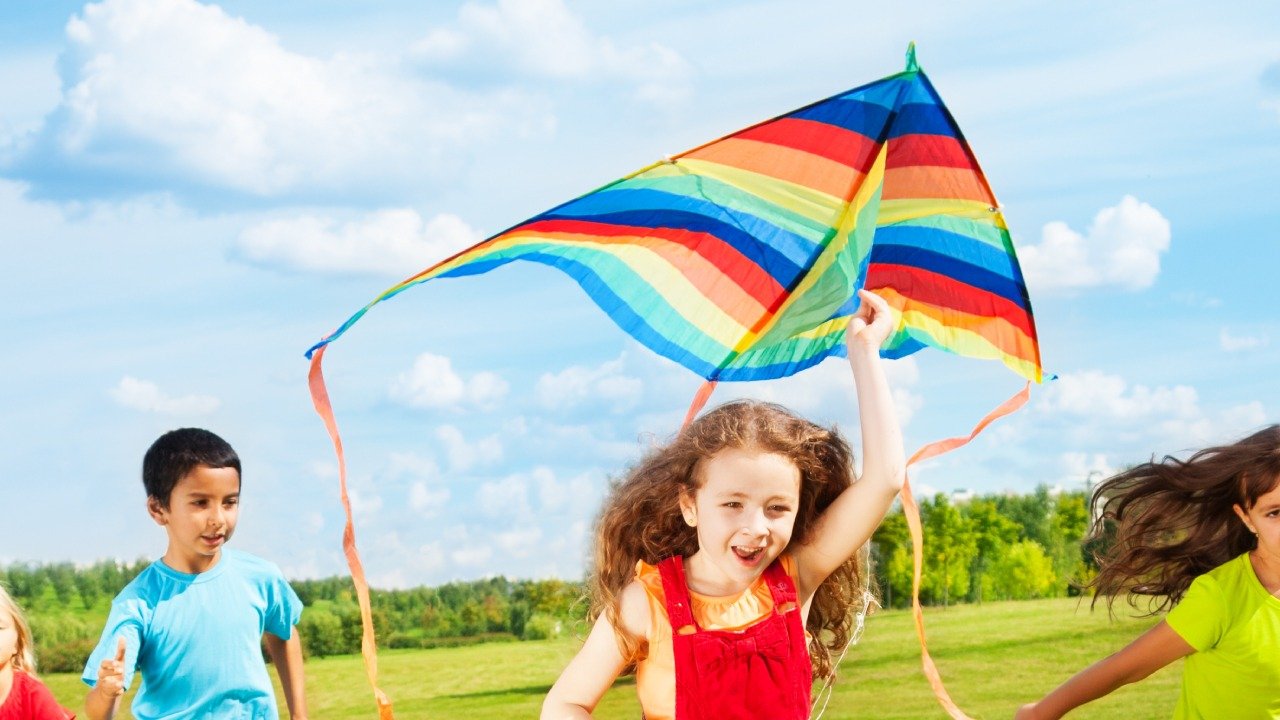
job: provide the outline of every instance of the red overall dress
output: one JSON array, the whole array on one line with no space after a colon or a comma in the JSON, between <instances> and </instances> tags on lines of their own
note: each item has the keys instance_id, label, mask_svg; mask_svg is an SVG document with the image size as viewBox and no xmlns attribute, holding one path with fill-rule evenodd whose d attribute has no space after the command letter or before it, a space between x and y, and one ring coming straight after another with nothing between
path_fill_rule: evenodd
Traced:
<instances>
[{"instance_id":1,"label":"red overall dress","mask_svg":"<svg viewBox=\"0 0 1280 720\"><path fill-rule=\"evenodd\" d=\"M672 627L675 675L675 720L807 720L810 714L812 672L795 584L776 559L763 573L773 601L773 609L768 617L740 632L701 630L693 616L681 557L674 556L659 563L667 613Z\"/></svg>"}]
</instances>

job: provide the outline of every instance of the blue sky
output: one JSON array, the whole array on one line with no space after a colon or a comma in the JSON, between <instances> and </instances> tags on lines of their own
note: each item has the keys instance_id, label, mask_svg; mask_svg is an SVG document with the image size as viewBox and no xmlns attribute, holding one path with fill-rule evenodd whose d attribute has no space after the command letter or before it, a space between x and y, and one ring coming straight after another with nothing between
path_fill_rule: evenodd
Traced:
<instances>
[{"instance_id":1,"label":"blue sky","mask_svg":"<svg viewBox=\"0 0 1280 720\"><path fill-rule=\"evenodd\" d=\"M7 530L0 561L157 557L164 537L145 515L138 471L143 450L167 428L204 425L231 440L245 460L244 505L236 543L301 577L341 574L341 517L332 449L306 394L304 350L387 286L461 247L664 156L900 69L908 42L959 122L1003 205L1027 275L1047 368L1060 378L1034 390L1030 405L965 448L915 470L922 490L1025 491L1041 483L1073 487L1136 461L1230 439L1280 417L1279 233L1275 221L1280 169L1280 5L1245 1L1208 12L1202 3L1037 3L659 2L570 3L554 0L449 3L112 1L6 4L0 12L0 257L3 261L0 427ZM374 584L400 586L490 575L579 577L590 524L608 479L676 428L699 379L631 342L565 276L540 265L513 265L479 277L428 283L378 307L330 349L325 369L349 456L361 549ZM966 431L1022 383L1002 366L924 351L889 368L909 446ZM780 401L813 418L856 429L852 382L839 359L783 381L719 387L715 401L748 394Z\"/></svg>"}]
</instances>

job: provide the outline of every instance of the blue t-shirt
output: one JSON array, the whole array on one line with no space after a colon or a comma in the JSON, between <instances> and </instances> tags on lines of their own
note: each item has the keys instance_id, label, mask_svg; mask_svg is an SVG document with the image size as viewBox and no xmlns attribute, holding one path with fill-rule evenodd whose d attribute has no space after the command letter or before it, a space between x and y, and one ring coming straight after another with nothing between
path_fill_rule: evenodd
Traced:
<instances>
[{"instance_id":1,"label":"blue t-shirt","mask_svg":"<svg viewBox=\"0 0 1280 720\"><path fill-rule=\"evenodd\" d=\"M217 564L203 574L179 573L158 560L143 571L115 599L99 642L86 664L81 679L91 687L95 685L101 661L115 656L118 636L126 639L125 688L131 684L135 670L140 670L144 679L130 709L138 720L214 718L244 720L274 720L278 717L273 688L259 647L264 631L289 640L303 605L276 566L255 556L225 548Z\"/></svg>"}]
</instances>

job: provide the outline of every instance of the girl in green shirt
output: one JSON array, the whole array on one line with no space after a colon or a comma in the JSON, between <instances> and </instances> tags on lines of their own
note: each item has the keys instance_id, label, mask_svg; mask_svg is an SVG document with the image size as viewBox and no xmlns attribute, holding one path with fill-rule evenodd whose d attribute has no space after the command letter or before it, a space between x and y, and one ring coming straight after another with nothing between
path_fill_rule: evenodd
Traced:
<instances>
[{"instance_id":1,"label":"girl in green shirt","mask_svg":"<svg viewBox=\"0 0 1280 720\"><path fill-rule=\"evenodd\" d=\"M1016 711L1016 720L1055 719L1126 684L1140 680L1185 656L1181 694L1174 719L1229 718L1236 720L1280 720L1280 425L1272 425L1234 444L1201 450L1184 461L1170 456L1134 467L1100 484L1093 499L1097 519L1091 536L1109 547L1096 557L1101 570L1090 584L1109 606L1122 594L1136 607L1138 596L1148 596L1152 615L1172 607L1165 619L1123 649L1077 673L1045 697Z\"/></svg>"}]
</instances>

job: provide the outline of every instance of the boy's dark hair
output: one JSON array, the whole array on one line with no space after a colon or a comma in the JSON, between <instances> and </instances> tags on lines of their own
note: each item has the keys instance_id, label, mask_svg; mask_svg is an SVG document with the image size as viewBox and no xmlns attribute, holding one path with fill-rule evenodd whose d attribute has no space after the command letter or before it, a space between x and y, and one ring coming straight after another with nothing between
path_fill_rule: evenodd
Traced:
<instances>
[{"instance_id":1,"label":"boy's dark hair","mask_svg":"<svg viewBox=\"0 0 1280 720\"><path fill-rule=\"evenodd\" d=\"M148 495L167 507L172 490L179 480L198 466L214 468L234 468L239 476L241 472L240 458L228 442L210 431L198 428L181 428L165 433L152 444L144 456L142 474L144 486Z\"/></svg>"}]
</instances>

